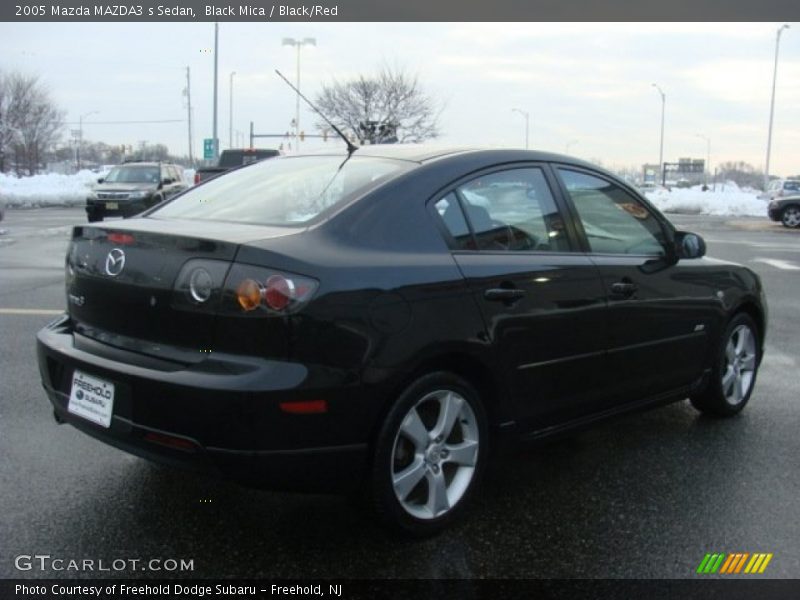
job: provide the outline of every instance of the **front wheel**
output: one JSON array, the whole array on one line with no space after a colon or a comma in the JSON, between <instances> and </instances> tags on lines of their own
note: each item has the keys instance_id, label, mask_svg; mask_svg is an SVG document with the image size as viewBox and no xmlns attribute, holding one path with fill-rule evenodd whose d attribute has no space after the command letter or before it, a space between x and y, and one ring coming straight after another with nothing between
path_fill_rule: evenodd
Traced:
<instances>
[{"instance_id":1,"label":"front wheel","mask_svg":"<svg viewBox=\"0 0 800 600\"><path fill-rule=\"evenodd\" d=\"M723 335L712 372L712 379L706 389L702 393L692 397L690 402L701 412L717 416L731 416L741 411L747 403L754 387L760 360L760 346L757 326L747 314L741 313L733 318L727 326Z\"/></svg>"},{"instance_id":2,"label":"front wheel","mask_svg":"<svg viewBox=\"0 0 800 600\"><path fill-rule=\"evenodd\" d=\"M435 534L451 523L463 509L480 478L486 461L488 446L487 420L477 392L467 381L451 373L439 372L424 376L407 388L391 409L377 438L372 475L372 499L377 515L390 526L412 536L419 537Z\"/></svg>"},{"instance_id":3,"label":"front wheel","mask_svg":"<svg viewBox=\"0 0 800 600\"><path fill-rule=\"evenodd\" d=\"M800 207L791 205L785 208L781 215L781 221L784 226L790 228L795 228L800 227Z\"/></svg>"}]
</instances>

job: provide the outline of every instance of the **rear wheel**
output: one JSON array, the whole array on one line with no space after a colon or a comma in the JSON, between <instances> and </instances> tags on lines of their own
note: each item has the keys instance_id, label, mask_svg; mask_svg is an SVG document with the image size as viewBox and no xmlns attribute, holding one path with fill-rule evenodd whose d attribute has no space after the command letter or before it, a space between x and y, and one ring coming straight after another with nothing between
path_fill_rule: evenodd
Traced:
<instances>
[{"instance_id":1,"label":"rear wheel","mask_svg":"<svg viewBox=\"0 0 800 600\"><path fill-rule=\"evenodd\" d=\"M701 412L718 416L730 416L741 411L747 403L754 387L760 359L758 328L748 314L740 313L733 318L728 325L722 338L712 373L712 379L705 391L691 398L692 404Z\"/></svg>"},{"instance_id":2,"label":"rear wheel","mask_svg":"<svg viewBox=\"0 0 800 600\"><path fill-rule=\"evenodd\" d=\"M437 372L423 377L410 386L398 399L386 419L377 440L372 473L372 498L377 514L390 526L412 536L434 535L451 523L461 512L479 481L486 460L488 440L485 412L475 389L463 379L451 373Z\"/></svg>"},{"instance_id":3,"label":"rear wheel","mask_svg":"<svg viewBox=\"0 0 800 600\"><path fill-rule=\"evenodd\" d=\"M790 228L795 228L800 227L800 207L792 205L784 209L781 215L781 221L784 226Z\"/></svg>"}]
</instances>

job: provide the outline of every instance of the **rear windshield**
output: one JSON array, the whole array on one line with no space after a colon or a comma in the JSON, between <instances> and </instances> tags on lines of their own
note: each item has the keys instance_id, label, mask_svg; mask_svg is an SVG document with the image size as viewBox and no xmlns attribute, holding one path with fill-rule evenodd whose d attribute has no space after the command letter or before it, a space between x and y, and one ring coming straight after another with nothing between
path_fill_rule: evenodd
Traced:
<instances>
[{"instance_id":1,"label":"rear windshield","mask_svg":"<svg viewBox=\"0 0 800 600\"><path fill-rule=\"evenodd\" d=\"M312 220L324 211L349 200L411 167L413 163L372 157L314 156L282 157L262 162L219 176L183 194L149 215L158 218L173 218L224 221L272 225L302 225Z\"/></svg>"},{"instance_id":2,"label":"rear windshield","mask_svg":"<svg viewBox=\"0 0 800 600\"><path fill-rule=\"evenodd\" d=\"M106 183L159 183L159 166L125 166L123 167L116 167L111 170L105 178Z\"/></svg>"}]
</instances>

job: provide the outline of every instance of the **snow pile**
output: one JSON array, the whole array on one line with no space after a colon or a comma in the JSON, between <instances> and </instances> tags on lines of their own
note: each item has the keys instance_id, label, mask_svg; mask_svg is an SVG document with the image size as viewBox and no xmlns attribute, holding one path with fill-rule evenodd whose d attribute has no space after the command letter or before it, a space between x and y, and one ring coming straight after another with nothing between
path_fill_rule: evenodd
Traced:
<instances>
[{"instance_id":1,"label":"snow pile","mask_svg":"<svg viewBox=\"0 0 800 600\"><path fill-rule=\"evenodd\" d=\"M84 170L72 175L66 175L50 173L27 177L18 178L13 175L0 173L0 206L5 206L29 208L48 206L68 206L83 205L92 186L96 183L97 179L104 177L113 166L106 166L99 172ZM184 169L184 178L190 186L194 180L194 169Z\"/></svg>"},{"instance_id":2,"label":"snow pile","mask_svg":"<svg viewBox=\"0 0 800 600\"><path fill-rule=\"evenodd\" d=\"M0 174L0 198L5 206L22 207L30 208L34 207L64 205L82 205L85 201L90 188L102 175L88 170L83 170L73 175L55 174L51 173L19 178L8 174Z\"/></svg>"},{"instance_id":3,"label":"snow pile","mask_svg":"<svg viewBox=\"0 0 800 600\"><path fill-rule=\"evenodd\" d=\"M667 213L698 214L724 216L752 216L765 217L767 209L767 201L757 198L757 193L753 191L742 191L734 182L726 182L716 184L716 191L709 190L704 192L698 187L687 189L674 188L670 191L659 189L646 193L646 197L660 210Z\"/></svg>"}]
</instances>

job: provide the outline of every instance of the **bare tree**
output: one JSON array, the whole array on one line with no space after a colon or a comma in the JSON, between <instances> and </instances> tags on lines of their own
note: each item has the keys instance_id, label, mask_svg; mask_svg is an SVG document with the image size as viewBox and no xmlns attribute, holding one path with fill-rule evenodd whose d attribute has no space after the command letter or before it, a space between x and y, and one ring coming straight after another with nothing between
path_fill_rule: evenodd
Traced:
<instances>
[{"instance_id":1,"label":"bare tree","mask_svg":"<svg viewBox=\"0 0 800 600\"><path fill-rule=\"evenodd\" d=\"M334 81L331 85L325 86L317 96L316 103L321 112L346 134L354 136L361 143L414 143L438 137L439 133L437 121L439 114L435 101L423 91L417 76L410 75L401 69L383 67L377 76L362 76L343 83ZM326 130L327 124L320 120L316 127Z\"/></svg>"},{"instance_id":2,"label":"bare tree","mask_svg":"<svg viewBox=\"0 0 800 600\"><path fill-rule=\"evenodd\" d=\"M36 174L43 162L45 152L58 141L63 123L63 113L54 104L48 92L40 83L37 77L29 76L17 72L6 75L0 74L0 171L8 171L13 153L16 174L20 175L25 171L30 175Z\"/></svg>"}]
</instances>

